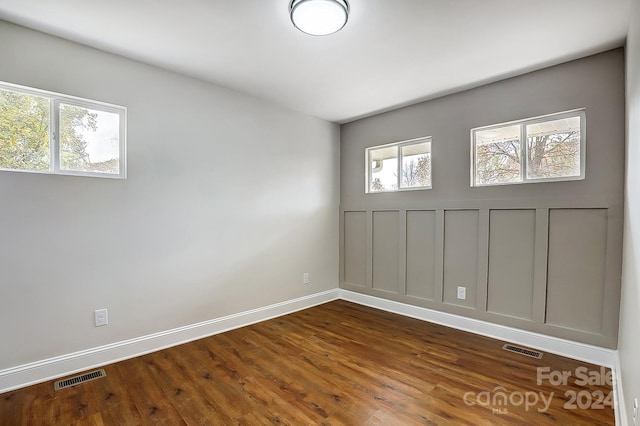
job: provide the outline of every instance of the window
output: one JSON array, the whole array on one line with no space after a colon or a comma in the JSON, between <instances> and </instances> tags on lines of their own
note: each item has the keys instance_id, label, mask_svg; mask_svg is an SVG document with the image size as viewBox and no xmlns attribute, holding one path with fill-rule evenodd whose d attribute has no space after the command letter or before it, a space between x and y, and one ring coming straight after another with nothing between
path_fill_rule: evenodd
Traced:
<instances>
[{"instance_id":1,"label":"window","mask_svg":"<svg viewBox=\"0 0 640 426\"><path fill-rule=\"evenodd\" d=\"M431 137L417 139L368 148L366 150L367 177L366 192L368 193L423 189L431 189Z\"/></svg>"},{"instance_id":2,"label":"window","mask_svg":"<svg viewBox=\"0 0 640 426\"><path fill-rule=\"evenodd\" d=\"M481 186L583 179L585 160L585 110L577 110L508 123L478 128L471 130L472 156L472 186Z\"/></svg>"},{"instance_id":3,"label":"window","mask_svg":"<svg viewBox=\"0 0 640 426\"><path fill-rule=\"evenodd\" d=\"M125 141L126 108L0 82L0 170L4 170L126 178Z\"/></svg>"}]
</instances>

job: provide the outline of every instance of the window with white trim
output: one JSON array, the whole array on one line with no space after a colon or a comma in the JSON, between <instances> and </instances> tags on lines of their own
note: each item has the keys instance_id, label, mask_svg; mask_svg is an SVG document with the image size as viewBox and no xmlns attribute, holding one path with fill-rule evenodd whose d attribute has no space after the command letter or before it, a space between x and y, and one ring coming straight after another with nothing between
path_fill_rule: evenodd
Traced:
<instances>
[{"instance_id":1,"label":"window with white trim","mask_svg":"<svg viewBox=\"0 0 640 426\"><path fill-rule=\"evenodd\" d=\"M118 106L35 89L8 83L0 82L0 170L122 178L126 178L126 147L125 143L126 123L126 108Z\"/></svg>"},{"instance_id":2,"label":"window with white trim","mask_svg":"<svg viewBox=\"0 0 640 426\"><path fill-rule=\"evenodd\" d=\"M386 192L423 189L431 189L431 137L425 137L411 140L367 148L365 153L366 169L366 193Z\"/></svg>"},{"instance_id":3,"label":"window with white trim","mask_svg":"<svg viewBox=\"0 0 640 426\"><path fill-rule=\"evenodd\" d=\"M584 179L585 159L585 111L582 109L501 124L471 129L471 149L472 153L471 186L483 186Z\"/></svg>"}]
</instances>

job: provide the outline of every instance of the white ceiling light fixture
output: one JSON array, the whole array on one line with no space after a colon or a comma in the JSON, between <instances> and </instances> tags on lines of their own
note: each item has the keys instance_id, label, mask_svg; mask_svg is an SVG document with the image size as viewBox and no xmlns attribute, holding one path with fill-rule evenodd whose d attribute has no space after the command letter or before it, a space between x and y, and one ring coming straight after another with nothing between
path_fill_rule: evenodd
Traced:
<instances>
[{"instance_id":1,"label":"white ceiling light fixture","mask_svg":"<svg viewBox=\"0 0 640 426\"><path fill-rule=\"evenodd\" d=\"M301 31L307 34L319 36L332 34L342 29L347 22L349 13L349 5L347 0L291 0L289 7L290 15L293 25Z\"/></svg>"}]
</instances>

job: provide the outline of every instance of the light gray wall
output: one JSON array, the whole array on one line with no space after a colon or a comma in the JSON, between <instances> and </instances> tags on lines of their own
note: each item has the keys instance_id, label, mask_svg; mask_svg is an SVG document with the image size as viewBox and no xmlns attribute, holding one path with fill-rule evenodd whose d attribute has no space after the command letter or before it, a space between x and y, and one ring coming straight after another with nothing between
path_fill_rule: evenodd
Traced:
<instances>
[{"instance_id":1,"label":"light gray wall","mask_svg":"<svg viewBox=\"0 0 640 426\"><path fill-rule=\"evenodd\" d=\"M122 180L0 172L0 369L215 318L334 288L338 286L339 126L288 110L252 97L168 72L0 21L0 80L127 106L128 110L128 180ZM93 328L93 309L109 308L109 326ZM311 284L302 285L302 272L310 272Z\"/></svg>"},{"instance_id":2,"label":"light gray wall","mask_svg":"<svg viewBox=\"0 0 640 426\"><path fill-rule=\"evenodd\" d=\"M627 40L627 140L624 243L619 341L618 347L621 365L620 367L624 400L619 402L625 405L628 423L632 425L633 399L640 398L640 340L639 336L640 324L640 165L640 0L633 0L630 28Z\"/></svg>"},{"instance_id":3,"label":"light gray wall","mask_svg":"<svg viewBox=\"0 0 640 426\"><path fill-rule=\"evenodd\" d=\"M624 49L615 50L343 125L341 131L341 212L347 219L342 222L341 286L346 289L615 349L618 325L622 237L624 165ZM470 128L586 107L586 180L579 181L531 184L470 188ZM365 148L372 146L432 135L433 190L365 194ZM350 282L349 271L365 271L359 282ZM466 286L466 300L456 299L456 288ZM391 242L384 247L377 235Z\"/></svg>"}]
</instances>

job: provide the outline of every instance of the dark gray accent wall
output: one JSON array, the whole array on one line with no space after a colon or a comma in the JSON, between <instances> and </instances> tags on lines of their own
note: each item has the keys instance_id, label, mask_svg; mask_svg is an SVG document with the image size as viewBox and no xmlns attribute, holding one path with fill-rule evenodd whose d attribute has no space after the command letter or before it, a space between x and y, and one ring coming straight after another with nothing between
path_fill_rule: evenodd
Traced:
<instances>
[{"instance_id":1,"label":"dark gray accent wall","mask_svg":"<svg viewBox=\"0 0 640 426\"><path fill-rule=\"evenodd\" d=\"M343 125L341 139L341 288L510 326L610 348L616 348L620 292L624 165L625 120L624 49L617 49ZM471 128L576 109L586 109L586 179L578 181L524 184L474 188L470 186L470 132ZM433 190L365 194L365 148L425 136L432 136ZM459 285L467 289L464 301L456 296Z\"/></svg>"}]
</instances>

